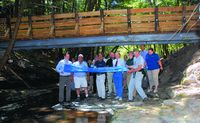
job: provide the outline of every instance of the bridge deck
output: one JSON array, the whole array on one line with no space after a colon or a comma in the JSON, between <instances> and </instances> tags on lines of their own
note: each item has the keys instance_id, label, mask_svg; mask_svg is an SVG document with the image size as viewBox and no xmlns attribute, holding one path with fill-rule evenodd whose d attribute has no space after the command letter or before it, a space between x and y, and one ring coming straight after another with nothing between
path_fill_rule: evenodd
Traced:
<instances>
[{"instance_id":1,"label":"bridge deck","mask_svg":"<svg viewBox=\"0 0 200 123\"><path fill-rule=\"evenodd\" d=\"M23 17L20 25L19 30L17 37L18 40L40 39L61 38L85 37L98 36L121 35L144 34L170 33L174 32L182 26L189 18L192 13L195 6L186 6L170 7L150 8L134 9L112 10L104 10L92 12L70 13L35 16ZM0 18L0 23L1 26L0 31L0 41L9 40L9 31L14 29L14 25L16 21L16 18L12 18L10 22L9 19ZM199 12L196 12L184 29L183 32L190 29L193 31L200 30L200 20L198 23L197 21L199 17ZM192 24L193 26L191 29Z\"/></svg>"}]
</instances>

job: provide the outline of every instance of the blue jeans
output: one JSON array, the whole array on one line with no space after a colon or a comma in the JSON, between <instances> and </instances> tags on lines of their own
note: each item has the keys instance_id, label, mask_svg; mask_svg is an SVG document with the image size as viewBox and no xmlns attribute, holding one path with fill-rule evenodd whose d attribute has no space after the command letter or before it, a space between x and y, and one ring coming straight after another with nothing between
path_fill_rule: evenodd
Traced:
<instances>
[{"instance_id":1,"label":"blue jeans","mask_svg":"<svg viewBox=\"0 0 200 123\"><path fill-rule=\"evenodd\" d=\"M116 95L121 98L122 98L123 91L123 87L122 83L123 79L123 73L121 72L115 72L113 75L113 79L116 91Z\"/></svg>"}]
</instances>

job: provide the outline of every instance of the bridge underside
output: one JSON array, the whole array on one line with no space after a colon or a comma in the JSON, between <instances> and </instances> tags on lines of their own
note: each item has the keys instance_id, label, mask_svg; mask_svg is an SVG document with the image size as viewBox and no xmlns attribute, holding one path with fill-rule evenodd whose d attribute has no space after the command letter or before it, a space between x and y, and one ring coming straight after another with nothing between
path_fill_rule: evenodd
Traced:
<instances>
[{"instance_id":1,"label":"bridge underside","mask_svg":"<svg viewBox=\"0 0 200 123\"><path fill-rule=\"evenodd\" d=\"M14 50L25 49L40 49L59 48L63 48L82 47L87 47L106 46L124 45L128 45L147 44L167 44L186 43L195 43L200 42L200 34L196 32L192 32L188 33L179 33L175 36L174 33L162 34L141 34L121 35L105 36L89 37L61 38L50 39L40 40L30 40L16 41L14 48ZM8 45L8 42L0 42L0 49L6 49Z\"/></svg>"}]
</instances>

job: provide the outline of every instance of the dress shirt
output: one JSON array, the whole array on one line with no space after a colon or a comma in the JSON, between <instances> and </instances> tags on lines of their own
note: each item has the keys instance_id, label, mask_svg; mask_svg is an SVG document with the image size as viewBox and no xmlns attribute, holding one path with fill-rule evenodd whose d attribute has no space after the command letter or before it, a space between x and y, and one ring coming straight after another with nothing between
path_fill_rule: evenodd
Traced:
<instances>
[{"instance_id":1,"label":"dress shirt","mask_svg":"<svg viewBox=\"0 0 200 123\"><path fill-rule=\"evenodd\" d=\"M81 62L77 61L73 63L74 66L84 68L88 68L88 66L86 62L84 60L81 64L79 63ZM86 76L86 72L74 72L74 76L78 77L82 77Z\"/></svg>"},{"instance_id":2,"label":"dress shirt","mask_svg":"<svg viewBox=\"0 0 200 123\"><path fill-rule=\"evenodd\" d=\"M69 72L64 72L64 67L65 65L69 65L73 63L72 62L68 60L64 59L60 60L56 67L56 71L61 75L59 76L68 76L72 74Z\"/></svg>"},{"instance_id":3,"label":"dress shirt","mask_svg":"<svg viewBox=\"0 0 200 123\"><path fill-rule=\"evenodd\" d=\"M113 62L113 67L118 66L125 66L125 63L123 59L119 58L120 59L114 59ZM117 65L116 63L117 61Z\"/></svg>"}]
</instances>

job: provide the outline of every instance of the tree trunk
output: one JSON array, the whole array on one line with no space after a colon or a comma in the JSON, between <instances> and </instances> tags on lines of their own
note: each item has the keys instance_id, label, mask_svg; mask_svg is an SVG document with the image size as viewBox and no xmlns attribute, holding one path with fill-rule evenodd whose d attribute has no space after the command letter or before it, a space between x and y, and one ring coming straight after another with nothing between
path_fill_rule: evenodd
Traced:
<instances>
[{"instance_id":1,"label":"tree trunk","mask_svg":"<svg viewBox=\"0 0 200 123\"><path fill-rule=\"evenodd\" d=\"M19 4L19 0L15 0L15 10L14 8L15 12L14 10L14 16L17 17L18 15L18 10Z\"/></svg>"},{"instance_id":2,"label":"tree trunk","mask_svg":"<svg viewBox=\"0 0 200 123\"><path fill-rule=\"evenodd\" d=\"M108 10L108 5L107 0L104 0L105 4L105 9Z\"/></svg>"},{"instance_id":3,"label":"tree trunk","mask_svg":"<svg viewBox=\"0 0 200 123\"><path fill-rule=\"evenodd\" d=\"M6 63L14 46L15 41L17 36L19 27L21 22L21 16L20 14L17 18L15 26L14 33L12 36L12 39L11 39L5 52L2 60L0 66L0 71L1 71L3 67Z\"/></svg>"}]
</instances>

